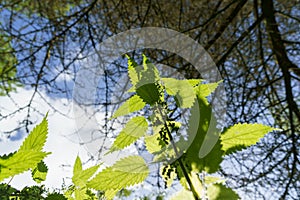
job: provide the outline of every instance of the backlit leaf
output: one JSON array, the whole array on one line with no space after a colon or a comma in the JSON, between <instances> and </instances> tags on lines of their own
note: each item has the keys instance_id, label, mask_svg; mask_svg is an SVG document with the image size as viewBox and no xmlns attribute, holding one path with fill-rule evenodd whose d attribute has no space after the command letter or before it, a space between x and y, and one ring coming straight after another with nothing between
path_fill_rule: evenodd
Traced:
<instances>
[{"instance_id":1,"label":"backlit leaf","mask_svg":"<svg viewBox=\"0 0 300 200\"><path fill-rule=\"evenodd\" d=\"M162 80L166 89L166 92L170 95L175 96L176 99L179 107L185 108L189 108L192 107L193 104L196 96L192 85L194 83L193 82L186 80L179 80L172 78L162 78Z\"/></svg>"},{"instance_id":2,"label":"backlit leaf","mask_svg":"<svg viewBox=\"0 0 300 200\"><path fill-rule=\"evenodd\" d=\"M79 174L82 170L82 163L80 158L78 157L80 156L77 156L75 162L73 169L73 174L76 175L74 174Z\"/></svg>"},{"instance_id":3,"label":"backlit leaf","mask_svg":"<svg viewBox=\"0 0 300 200\"><path fill-rule=\"evenodd\" d=\"M119 150L120 150L130 145L141 137L145 135L147 131L148 127L148 124L145 118L141 116L137 116L139 117L135 117L128 121L124 128L117 137L114 142L111 148L112 151Z\"/></svg>"},{"instance_id":4,"label":"backlit leaf","mask_svg":"<svg viewBox=\"0 0 300 200\"><path fill-rule=\"evenodd\" d=\"M17 152L9 155L10 156L0 156L0 181L11 176L13 176L31 169L33 173L33 179L39 182L45 179L47 171L47 168L43 162L41 162L43 158L45 158L49 153L42 152L43 147L46 141L48 130L48 125L47 121L45 117L41 123L34 128L26 138L21 146Z\"/></svg>"},{"instance_id":5,"label":"backlit leaf","mask_svg":"<svg viewBox=\"0 0 300 200\"><path fill-rule=\"evenodd\" d=\"M136 92L139 97L145 102L148 104L152 105L157 102L160 98L161 93L160 93L158 84L156 83L146 83L136 88Z\"/></svg>"},{"instance_id":6,"label":"backlit leaf","mask_svg":"<svg viewBox=\"0 0 300 200\"><path fill-rule=\"evenodd\" d=\"M207 195L209 200L224 200L226 199L235 200L239 199L239 197L232 189L228 188L225 186L221 184L213 184L215 185L210 185L207 189Z\"/></svg>"},{"instance_id":7,"label":"backlit leaf","mask_svg":"<svg viewBox=\"0 0 300 200\"><path fill-rule=\"evenodd\" d=\"M222 155L221 146L219 138L219 135L215 118L212 112L212 108L207 104L206 99L199 97L197 99L198 104L194 105L191 110L191 115L189 121L188 135L194 140L187 150L185 155L186 157L186 161L191 167L192 171L199 172L203 170L209 173L212 173L217 171L222 160L223 160ZM207 152L204 157L199 155L202 150Z\"/></svg>"},{"instance_id":8,"label":"backlit leaf","mask_svg":"<svg viewBox=\"0 0 300 200\"><path fill-rule=\"evenodd\" d=\"M200 84L196 87L194 89L195 92L198 97L204 100L206 104L209 104L206 98L212 94L216 89L218 86L222 81L221 79L221 81L214 83Z\"/></svg>"},{"instance_id":9,"label":"backlit leaf","mask_svg":"<svg viewBox=\"0 0 300 200\"><path fill-rule=\"evenodd\" d=\"M48 172L48 168L44 162L42 161L38 163L36 167L32 170L32 177L35 182L40 183L41 183L41 182L46 180L47 172Z\"/></svg>"},{"instance_id":10,"label":"backlit leaf","mask_svg":"<svg viewBox=\"0 0 300 200\"><path fill-rule=\"evenodd\" d=\"M163 94L163 91L159 83L160 79L159 72L157 68L150 62L149 61L145 55L143 55L143 61L144 71L141 72L141 77L137 83L136 86L136 92L138 96L140 96L141 99L148 104L152 105L160 100Z\"/></svg>"},{"instance_id":11,"label":"backlit leaf","mask_svg":"<svg viewBox=\"0 0 300 200\"><path fill-rule=\"evenodd\" d=\"M185 189L183 189L181 190L174 195L172 196L170 200L184 200L182 199L187 200L195 200L192 192Z\"/></svg>"},{"instance_id":12,"label":"backlit leaf","mask_svg":"<svg viewBox=\"0 0 300 200\"><path fill-rule=\"evenodd\" d=\"M162 148L162 144L161 146L160 141L159 139L160 135L161 134L157 133L156 134L148 136L146 136L144 140L145 142L146 148L148 151L148 152L152 153L159 152Z\"/></svg>"},{"instance_id":13,"label":"backlit leaf","mask_svg":"<svg viewBox=\"0 0 300 200\"><path fill-rule=\"evenodd\" d=\"M16 153L12 156L7 159L4 159L0 158L0 164L1 168L0 175L0 181L11 176L13 176L35 168L37 164L49 154L44 152L31 150L24 150Z\"/></svg>"},{"instance_id":14,"label":"backlit leaf","mask_svg":"<svg viewBox=\"0 0 300 200\"><path fill-rule=\"evenodd\" d=\"M42 151L42 150L47 138L48 128L48 123L46 117L45 117L40 124L35 127L26 138L23 143L19 149L19 151L28 150Z\"/></svg>"},{"instance_id":15,"label":"backlit leaf","mask_svg":"<svg viewBox=\"0 0 300 200\"><path fill-rule=\"evenodd\" d=\"M127 54L126 56L128 60L128 75L132 85L133 85L134 88L136 84L139 81L140 77L140 73L142 70L134 60L135 59L130 58Z\"/></svg>"},{"instance_id":16,"label":"backlit leaf","mask_svg":"<svg viewBox=\"0 0 300 200\"><path fill-rule=\"evenodd\" d=\"M99 165L96 165L91 167L84 170L82 170L82 164L80 158L77 156L74 166L73 171L72 183L73 182L75 186L82 188L84 188L86 185L89 179L95 174L99 167Z\"/></svg>"},{"instance_id":17,"label":"backlit leaf","mask_svg":"<svg viewBox=\"0 0 300 200\"><path fill-rule=\"evenodd\" d=\"M272 131L279 130L281 129L272 128L272 127L261 124L240 124L240 123L232 126L224 130L222 134L221 135L221 139L222 149L225 153L226 155L236 151L250 146L255 144L266 134Z\"/></svg>"},{"instance_id":18,"label":"backlit leaf","mask_svg":"<svg viewBox=\"0 0 300 200\"><path fill-rule=\"evenodd\" d=\"M143 101L138 95L134 95L131 97L125 102L120 106L114 114L112 118L116 118L120 116L126 115L136 111L140 110L144 108L146 104Z\"/></svg>"},{"instance_id":19,"label":"backlit leaf","mask_svg":"<svg viewBox=\"0 0 300 200\"><path fill-rule=\"evenodd\" d=\"M112 166L105 169L99 173L88 183L88 187L98 190L104 191L111 190L117 190L143 182L147 177L149 173L149 170L145 162L142 157L138 156L129 156L118 161Z\"/></svg>"}]
</instances>

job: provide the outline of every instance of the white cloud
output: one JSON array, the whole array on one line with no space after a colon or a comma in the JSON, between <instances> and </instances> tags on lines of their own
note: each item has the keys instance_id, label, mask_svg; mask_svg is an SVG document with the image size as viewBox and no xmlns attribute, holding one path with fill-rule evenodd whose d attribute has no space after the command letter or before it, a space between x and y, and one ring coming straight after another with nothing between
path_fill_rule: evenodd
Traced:
<instances>
[{"instance_id":1,"label":"white cloud","mask_svg":"<svg viewBox=\"0 0 300 200\"><path fill-rule=\"evenodd\" d=\"M50 188L61 188L64 178L71 177L73 164L77 155L79 155L84 162L88 157L84 147L79 145L76 134L71 134L76 132L76 126L75 122L72 118L71 105L70 100L66 99L52 99L42 93L43 96L49 104L42 100L43 99L35 98L32 106L36 108L41 113L45 113L49 110L48 121L49 125L48 138L44 150L53 153L45 159L45 161L49 169L47 179L43 184ZM1 109L1 114L4 115L17 108L16 105L23 106L29 101L33 92L32 90L19 89L17 93L12 94L12 99L16 102L12 102L8 97L0 97L0 103L1 107L5 107L5 109ZM27 115L26 110L24 110L11 117L0 121L0 129L2 133L6 130L9 130L17 126L20 121ZM36 184L31 178L30 172L28 172L15 176L10 183L12 186L20 189L28 185L32 185ZM2 140L0 143L1 148L0 155L15 151L18 149L24 139L13 141L6 139L2 134ZM43 116L39 115L33 112L31 118L36 120L37 124L41 121ZM68 116L64 116L54 111L51 107L53 107L65 114ZM66 183L70 183L70 179L65 179ZM68 167L61 167L66 166Z\"/></svg>"}]
</instances>

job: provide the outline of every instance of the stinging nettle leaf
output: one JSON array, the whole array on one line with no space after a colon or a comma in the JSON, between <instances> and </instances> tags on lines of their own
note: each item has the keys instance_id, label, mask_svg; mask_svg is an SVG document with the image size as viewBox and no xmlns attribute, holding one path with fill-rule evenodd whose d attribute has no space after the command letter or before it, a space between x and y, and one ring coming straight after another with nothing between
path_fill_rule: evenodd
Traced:
<instances>
[{"instance_id":1,"label":"stinging nettle leaf","mask_svg":"<svg viewBox=\"0 0 300 200\"><path fill-rule=\"evenodd\" d=\"M12 153L1 155L0 157L0 161L1 159L4 160L9 159L11 157L18 152L16 151L14 152L10 152Z\"/></svg>"},{"instance_id":2,"label":"stinging nettle leaf","mask_svg":"<svg viewBox=\"0 0 300 200\"><path fill-rule=\"evenodd\" d=\"M227 155L233 152L237 151L255 144L266 134L272 131L279 130L281 129L279 129L273 128L269 126L261 124L240 124L240 123L232 126L224 130L220 137L221 137L222 150L226 153L224 154Z\"/></svg>"},{"instance_id":3,"label":"stinging nettle leaf","mask_svg":"<svg viewBox=\"0 0 300 200\"><path fill-rule=\"evenodd\" d=\"M76 175L74 174L79 174L82 170L82 163L80 158L78 157L80 156L77 156L75 162L73 169L73 174Z\"/></svg>"},{"instance_id":4,"label":"stinging nettle leaf","mask_svg":"<svg viewBox=\"0 0 300 200\"><path fill-rule=\"evenodd\" d=\"M159 101L160 97L161 97L161 93L159 88L158 83L146 83L140 86L137 86L136 91L137 95L145 102L150 105L152 105Z\"/></svg>"},{"instance_id":5,"label":"stinging nettle leaf","mask_svg":"<svg viewBox=\"0 0 300 200\"><path fill-rule=\"evenodd\" d=\"M136 141L141 137L145 135L148 129L148 124L145 118L141 116L140 116L132 118L128 121L124 128L117 137L114 142L111 148L112 151L119 150L120 150L130 145Z\"/></svg>"},{"instance_id":6,"label":"stinging nettle leaf","mask_svg":"<svg viewBox=\"0 0 300 200\"><path fill-rule=\"evenodd\" d=\"M160 135L159 133L155 133L157 134L150 135L146 137L145 137L144 141L145 141L146 148L148 151L148 152L153 154L157 152L161 151L162 147L163 148L161 144L160 145L160 141L159 139Z\"/></svg>"},{"instance_id":7,"label":"stinging nettle leaf","mask_svg":"<svg viewBox=\"0 0 300 200\"><path fill-rule=\"evenodd\" d=\"M194 87L198 86L202 81L203 83L203 79L187 79L188 83L193 87Z\"/></svg>"},{"instance_id":8,"label":"stinging nettle leaf","mask_svg":"<svg viewBox=\"0 0 300 200\"><path fill-rule=\"evenodd\" d=\"M29 170L30 169L34 169L38 163L46 157L49 153L41 152L42 151L26 150L22 150L24 151L19 151L12 156L7 159L0 159L0 164L1 168L0 175L0 181L11 176L13 176L24 172Z\"/></svg>"},{"instance_id":9,"label":"stinging nettle leaf","mask_svg":"<svg viewBox=\"0 0 300 200\"><path fill-rule=\"evenodd\" d=\"M219 85L219 84L223 82L221 81L223 80L219 81L215 83L199 84L196 88L195 86L194 90L199 98L200 98L204 99L213 93Z\"/></svg>"},{"instance_id":10,"label":"stinging nettle leaf","mask_svg":"<svg viewBox=\"0 0 300 200\"><path fill-rule=\"evenodd\" d=\"M160 77L158 69L156 68L154 64L151 63L145 55L143 55L143 63L144 71L142 72L142 76L140 81L137 85L139 84L142 85L149 83L154 83L160 80Z\"/></svg>"},{"instance_id":11,"label":"stinging nettle leaf","mask_svg":"<svg viewBox=\"0 0 300 200\"><path fill-rule=\"evenodd\" d=\"M41 123L34 128L26 138L21 146L17 152L9 155L10 156L4 156L0 157L0 181L11 176L13 176L26 171L30 170L30 169L34 171L38 170L39 171L32 175L34 179L40 181L37 179L44 179L46 176L46 172L45 167L41 161L51 153L42 152L42 150L47 138L48 128L48 124L46 119L47 115Z\"/></svg>"},{"instance_id":12,"label":"stinging nettle leaf","mask_svg":"<svg viewBox=\"0 0 300 200\"><path fill-rule=\"evenodd\" d=\"M143 158L139 156L129 156L118 161L112 166L105 169L96 175L87 185L89 187L98 190L106 191L109 190L117 190L143 182L147 178L149 174L149 170Z\"/></svg>"},{"instance_id":13,"label":"stinging nettle leaf","mask_svg":"<svg viewBox=\"0 0 300 200\"><path fill-rule=\"evenodd\" d=\"M172 96L175 96L175 98L177 101L178 106L182 108L190 108L193 106L196 96L193 87L193 85L195 81L189 80L178 80L174 78L162 78L162 82L163 82L167 93ZM201 80L198 80L198 84L200 81Z\"/></svg>"},{"instance_id":14,"label":"stinging nettle leaf","mask_svg":"<svg viewBox=\"0 0 300 200\"><path fill-rule=\"evenodd\" d=\"M231 189L232 188L227 188L227 187L221 184L215 184L208 186L207 191L207 195L209 200L222 200L226 199L235 200L239 199L239 197L236 192Z\"/></svg>"},{"instance_id":15,"label":"stinging nettle leaf","mask_svg":"<svg viewBox=\"0 0 300 200\"><path fill-rule=\"evenodd\" d=\"M138 66L138 64L131 58L127 55L126 56L128 60L128 75L133 86L135 86L138 81L140 78L138 72L137 73L136 69Z\"/></svg>"},{"instance_id":16,"label":"stinging nettle leaf","mask_svg":"<svg viewBox=\"0 0 300 200\"><path fill-rule=\"evenodd\" d=\"M183 188L182 190L181 190L171 197L171 200L193 200L195 199L192 192L187 190Z\"/></svg>"},{"instance_id":17,"label":"stinging nettle leaf","mask_svg":"<svg viewBox=\"0 0 300 200\"><path fill-rule=\"evenodd\" d=\"M126 115L136 111L138 111L144 108L146 104L138 95L134 95L131 97L120 106L113 115L112 118L116 118L120 116Z\"/></svg>"},{"instance_id":18,"label":"stinging nettle leaf","mask_svg":"<svg viewBox=\"0 0 300 200\"><path fill-rule=\"evenodd\" d=\"M145 55L143 55L143 61L144 71L141 72L141 77L139 81L137 82L136 87L136 92L143 100L145 102L148 104L152 105L159 101L163 95L163 91L161 85L159 84L160 80L160 77L158 69L151 63L150 63Z\"/></svg>"},{"instance_id":19,"label":"stinging nettle leaf","mask_svg":"<svg viewBox=\"0 0 300 200\"><path fill-rule=\"evenodd\" d=\"M165 181L165 185L168 189L171 186L174 180L177 176L176 172L176 168L174 168L174 167L170 165L165 165L167 166L162 166L160 170L160 174L164 180Z\"/></svg>"},{"instance_id":20,"label":"stinging nettle leaf","mask_svg":"<svg viewBox=\"0 0 300 200\"><path fill-rule=\"evenodd\" d=\"M45 117L40 124L35 127L26 138L23 143L19 149L19 151L27 150L31 150L42 151L44 145L46 141L48 132L48 123L46 117Z\"/></svg>"},{"instance_id":21,"label":"stinging nettle leaf","mask_svg":"<svg viewBox=\"0 0 300 200\"><path fill-rule=\"evenodd\" d=\"M33 180L37 183L41 183L41 182L46 180L47 172L48 172L48 168L46 164L42 161L38 163L36 167L32 170L32 176Z\"/></svg>"},{"instance_id":22,"label":"stinging nettle leaf","mask_svg":"<svg viewBox=\"0 0 300 200\"><path fill-rule=\"evenodd\" d=\"M88 195L86 193L86 188L79 188L74 191L75 195L75 200L78 200L76 199L80 200L83 199L81 200L86 199L88 199Z\"/></svg>"},{"instance_id":23,"label":"stinging nettle leaf","mask_svg":"<svg viewBox=\"0 0 300 200\"><path fill-rule=\"evenodd\" d=\"M88 180L95 174L98 169L100 165L97 165L93 166L82 171L74 176L73 176L72 180L75 185L81 187L87 186L86 185Z\"/></svg>"},{"instance_id":24,"label":"stinging nettle leaf","mask_svg":"<svg viewBox=\"0 0 300 200\"><path fill-rule=\"evenodd\" d=\"M221 184L225 183L226 180L223 178L215 176L205 176L204 181L206 185L210 185L218 183L222 183Z\"/></svg>"},{"instance_id":25,"label":"stinging nettle leaf","mask_svg":"<svg viewBox=\"0 0 300 200\"><path fill-rule=\"evenodd\" d=\"M72 181L74 184L76 186L80 188L84 188L85 191L86 189L85 187L89 179L95 174L98 169L100 165L96 165L91 167L84 170L82 168L82 163L79 157L80 156L77 156L73 169L73 174ZM80 194L83 192L81 191L80 190L78 194Z\"/></svg>"},{"instance_id":26,"label":"stinging nettle leaf","mask_svg":"<svg viewBox=\"0 0 300 200\"><path fill-rule=\"evenodd\" d=\"M189 147L186 152L187 163L191 166L192 170L196 172L200 172L204 170L209 173L214 173L221 167L219 166L223 159L222 157L223 151L222 153L218 130L216 127L216 120L212 112L211 106L207 103L206 99L198 96L197 100L191 110L191 115L189 119L189 124L188 131L189 137L194 136L192 144ZM205 156L200 158L199 156L200 150L204 147L209 148L208 152Z\"/></svg>"},{"instance_id":27,"label":"stinging nettle leaf","mask_svg":"<svg viewBox=\"0 0 300 200\"><path fill-rule=\"evenodd\" d=\"M118 192L118 190L110 189L112 190L106 190L105 192L105 196L107 200L111 200L115 197Z\"/></svg>"},{"instance_id":28,"label":"stinging nettle leaf","mask_svg":"<svg viewBox=\"0 0 300 200\"><path fill-rule=\"evenodd\" d=\"M154 157L156 158L160 158L161 159L167 155L171 155L170 156L174 154L174 149L170 142L170 139L168 135L163 121L162 120L162 124L160 124L153 126L153 135L147 135L144 140L145 142L146 148L150 153L155 154L164 154L160 156L158 156ZM168 128L171 132L176 131L180 128L181 124L180 122L174 121L168 121L167 124ZM180 145L176 146L180 148Z\"/></svg>"}]
</instances>

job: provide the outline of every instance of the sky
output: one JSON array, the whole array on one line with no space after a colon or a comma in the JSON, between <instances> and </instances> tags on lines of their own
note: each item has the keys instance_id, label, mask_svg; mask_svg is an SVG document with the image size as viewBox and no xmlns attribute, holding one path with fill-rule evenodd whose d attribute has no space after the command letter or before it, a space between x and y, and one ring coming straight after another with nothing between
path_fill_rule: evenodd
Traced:
<instances>
[{"instance_id":1,"label":"sky","mask_svg":"<svg viewBox=\"0 0 300 200\"><path fill-rule=\"evenodd\" d=\"M41 113L45 113L49 112L48 119L49 130L48 131L48 138L44 148L44 151L53 153L44 159L49 169L47 179L44 183L48 188L60 188L64 180L68 184L71 180L65 177L71 177L72 173L72 167L77 155L79 155L83 162L88 159L88 154L84 146L79 144L76 134L72 135L76 130L76 126L72 116L66 117L58 113L54 113L52 108L43 101L36 98L33 104ZM25 138L26 134L20 131L16 131L9 139L0 134L1 139L0 143L1 155L11 152L16 151L22 143ZM63 113L70 115L72 106L70 100L62 98L56 99L51 98L44 94L43 95L45 99L53 106ZM30 171L23 174L15 176L10 183L14 187L21 189L26 185L33 185L36 183L31 179ZM12 97L18 105L25 105L32 94L33 90L27 90L20 87L16 93L11 93ZM0 122L1 132L15 126L22 118L26 114L25 109L14 117ZM6 97L0 97L0 105L8 109L1 109L2 114L7 113L15 107L10 99ZM35 125L41 122L43 116L33 113L32 118L37 120ZM62 167L63 164L66 167ZM32 131L33 125L31 129Z\"/></svg>"}]
</instances>

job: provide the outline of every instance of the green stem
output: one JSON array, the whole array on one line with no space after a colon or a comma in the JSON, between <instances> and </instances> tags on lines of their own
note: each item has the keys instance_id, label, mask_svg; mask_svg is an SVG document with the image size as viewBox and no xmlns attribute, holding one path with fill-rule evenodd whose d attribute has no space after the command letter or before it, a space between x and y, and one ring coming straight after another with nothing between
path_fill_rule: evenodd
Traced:
<instances>
[{"instance_id":1,"label":"green stem","mask_svg":"<svg viewBox=\"0 0 300 200\"><path fill-rule=\"evenodd\" d=\"M193 195L195 199L196 200L200 200L194 186L184 165L179 156L179 153L177 149L172 136L167 124L167 121L164 121L164 125L167 131L167 133L170 139L170 141L174 150L176 157L180 158L178 160L180 167L182 170L183 174L186 179L191 191L192 191ZM164 118L164 116L161 110L159 109L158 109L162 118L163 120ZM165 116L167 116L166 114Z\"/></svg>"}]
</instances>

